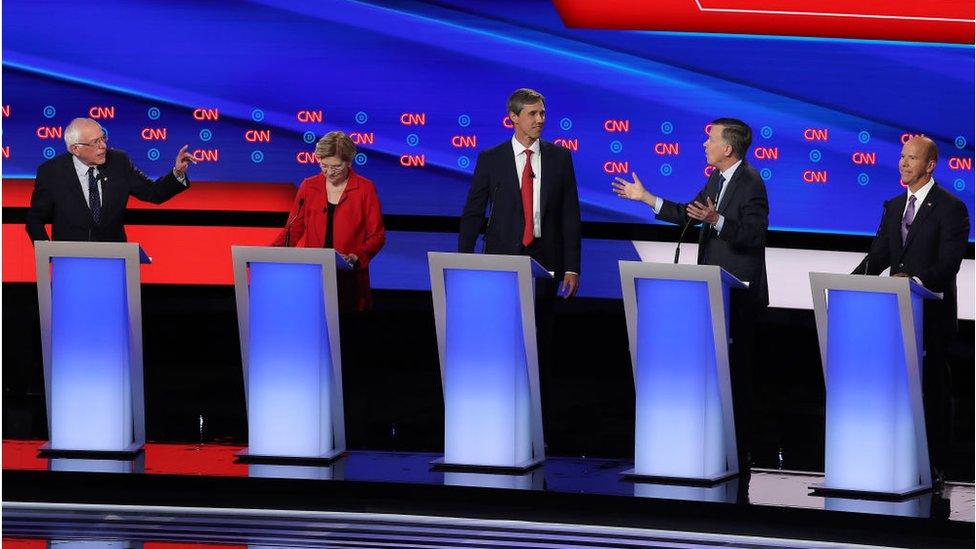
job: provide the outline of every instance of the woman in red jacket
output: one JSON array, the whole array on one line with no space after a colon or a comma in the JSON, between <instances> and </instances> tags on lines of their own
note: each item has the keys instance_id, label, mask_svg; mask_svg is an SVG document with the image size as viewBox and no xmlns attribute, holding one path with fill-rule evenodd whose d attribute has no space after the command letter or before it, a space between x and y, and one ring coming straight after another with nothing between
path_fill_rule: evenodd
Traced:
<instances>
[{"instance_id":1,"label":"woman in red jacket","mask_svg":"<svg viewBox=\"0 0 976 549\"><path fill-rule=\"evenodd\" d=\"M385 231L381 215L380 203L373 182L355 173L351 166L351 161L356 152L356 144L341 130L328 133L318 141L315 150L322 172L303 181L299 189L286 226L271 245L278 246L293 246L333 248L354 267L352 271L339 271L338 287L339 307L342 311L362 311L372 306L368 269L369 262L385 244Z\"/></svg>"}]
</instances>

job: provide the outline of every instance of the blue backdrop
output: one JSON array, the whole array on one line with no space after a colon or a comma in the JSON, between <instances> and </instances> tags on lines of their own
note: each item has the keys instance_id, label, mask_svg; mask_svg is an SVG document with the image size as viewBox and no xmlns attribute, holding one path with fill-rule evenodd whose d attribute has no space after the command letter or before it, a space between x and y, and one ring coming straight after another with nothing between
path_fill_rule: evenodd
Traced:
<instances>
[{"instance_id":1,"label":"blue backdrop","mask_svg":"<svg viewBox=\"0 0 976 549\"><path fill-rule=\"evenodd\" d=\"M511 130L503 126L506 98L515 87L533 87L547 96L548 121L544 136L573 149L585 220L650 222L647 207L618 200L608 188L616 172L637 172L653 192L683 201L704 183L703 127L714 117L735 116L750 123L756 135L750 159L767 179L772 227L790 230L869 234L877 227L882 201L900 191L896 166L903 135L922 131L936 139L942 151L936 178L963 198L973 212L974 47L970 46L746 36L574 30L564 28L549 1L329 2L256 1L232 2L104 0L94 5L65 1L21 1L3 2L3 176L32 176L39 162L64 150L59 129L75 116L97 115L110 133L112 146L127 150L145 171L158 174L171 166L177 147L188 143L202 162L192 170L196 180L297 182L318 170L309 154L315 140L331 128L355 133L361 144L357 170L377 183L385 213L459 215L478 151L510 137Z\"/></svg>"}]
</instances>

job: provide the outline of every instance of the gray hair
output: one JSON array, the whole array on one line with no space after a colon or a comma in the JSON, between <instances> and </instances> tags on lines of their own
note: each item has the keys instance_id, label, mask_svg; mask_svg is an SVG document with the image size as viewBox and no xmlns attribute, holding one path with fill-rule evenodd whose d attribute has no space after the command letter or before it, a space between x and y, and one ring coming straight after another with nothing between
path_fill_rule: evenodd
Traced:
<instances>
[{"instance_id":1,"label":"gray hair","mask_svg":"<svg viewBox=\"0 0 976 549\"><path fill-rule=\"evenodd\" d=\"M97 122L89 118L80 118L82 117L73 119L65 129L63 135L66 146L69 150L71 146L79 142L81 130L81 126L86 123L90 122L100 126Z\"/></svg>"}]
</instances>

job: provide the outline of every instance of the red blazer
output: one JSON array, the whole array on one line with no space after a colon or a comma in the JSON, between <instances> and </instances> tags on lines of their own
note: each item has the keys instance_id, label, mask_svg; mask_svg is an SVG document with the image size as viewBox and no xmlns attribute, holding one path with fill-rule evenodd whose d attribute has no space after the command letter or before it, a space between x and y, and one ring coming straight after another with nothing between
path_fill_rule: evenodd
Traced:
<instances>
[{"instance_id":1,"label":"red blazer","mask_svg":"<svg viewBox=\"0 0 976 549\"><path fill-rule=\"evenodd\" d=\"M359 259L352 273L341 273L338 288L340 310L366 310L372 306L368 268L370 261L385 244L385 233L380 204L374 185L371 181L357 174L350 167L347 185L335 210L333 242L336 251L345 254L354 253ZM327 217L327 197L325 176L320 173L304 180L301 184L288 219L291 220L289 246L324 247ZM287 230L283 229L274 241L272 246L284 246Z\"/></svg>"}]
</instances>

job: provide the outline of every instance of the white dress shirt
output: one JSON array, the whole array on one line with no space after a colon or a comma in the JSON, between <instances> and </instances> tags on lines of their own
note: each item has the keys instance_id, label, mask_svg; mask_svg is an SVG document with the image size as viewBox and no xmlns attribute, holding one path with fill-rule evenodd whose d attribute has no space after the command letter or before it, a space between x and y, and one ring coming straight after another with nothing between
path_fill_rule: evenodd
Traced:
<instances>
[{"instance_id":1,"label":"white dress shirt","mask_svg":"<svg viewBox=\"0 0 976 549\"><path fill-rule=\"evenodd\" d=\"M515 159L516 178L521 189L522 177L526 162L525 150L531 150L533 154L531 156L531 167L533 175L533 234L534 238L541 238L541 210L540 206L541 198L541 165L540 142L537 138L530 147L526 148L513 136L512 143Z\"/></svg>"},{"instance_id":2,"label":"white dress shirt","mask_svg":"<svg viewBox=\"0 0 976 549\"><path fill-rule=\"evenodd\" d=\"M915 214L916 216L924 202L927 195L936 182L933 177L928 182L916 192L914 193L907 189L908 197L906 199L906 203L902 213L902 218L904 218L904 214L907 210L910 198L913 194L916 198L915 207ZM912 222L914 219L914 214L913 216Z\"/></svg>"},{"instance_id":3,"label":"white dress shirt","mask_svg":"<svg viewBox=\"0 0 976 549\"><path fill-rule=\"evenodd\" d=\"M72 160L81 185L85 200L85 203L90 205L89 186L88 171L90 167L86 165L74 155L72 155ZM102 186L102 180L99 178L97 182L99 197L99 204L102 204L103 191ZM94 174L97 176L99 172L96 165Z\"/></svg>"}]
</instances>

